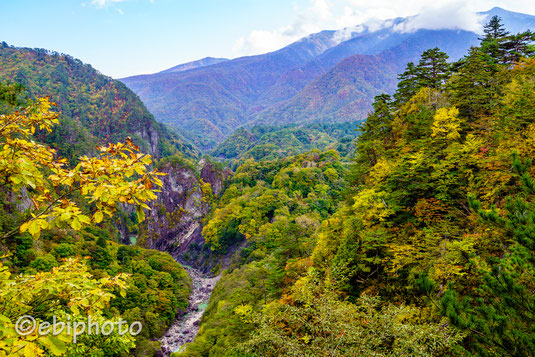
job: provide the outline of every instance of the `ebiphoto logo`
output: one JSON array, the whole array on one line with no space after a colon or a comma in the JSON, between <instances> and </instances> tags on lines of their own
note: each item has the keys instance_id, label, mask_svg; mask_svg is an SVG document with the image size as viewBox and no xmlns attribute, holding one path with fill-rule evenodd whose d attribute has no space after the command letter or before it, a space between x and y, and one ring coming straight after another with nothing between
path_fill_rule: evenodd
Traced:
<instances>
[{"instance_id":1,"label":"ebiphoto logo","mask_svg":"<svg viewBox=\"0 0 535 357\"><path fill-rule=\"evenodd\" d=\"M120 318L116 321L106 321L102 322L92 321L89 315L85 321L70 321L70 317L67 317L67 321L59 321L53 316L52 322L42 321L38 321L33 317L29 315L24 315L19 318L15 325L16 332L22 336L33 334L36 330L39 335L47 335L51 334L55 336L64 332L68 335L72 336L72 342L76 344L78 336L85 334L92 335L102 335L107 336L111 334L117 329L118 334L121 335L128 333L133 336L138 335L142 329L142 322L136 321L129 325L126 321Z\"/></svg>"}]
</instances>

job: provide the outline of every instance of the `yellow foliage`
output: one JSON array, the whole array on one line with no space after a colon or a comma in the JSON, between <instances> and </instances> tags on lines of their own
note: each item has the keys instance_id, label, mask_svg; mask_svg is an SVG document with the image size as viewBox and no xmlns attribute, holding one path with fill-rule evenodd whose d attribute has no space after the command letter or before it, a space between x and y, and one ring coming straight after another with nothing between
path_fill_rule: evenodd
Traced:
<instances>
[{"instance_id":1,"label":"yellow foliage","mask_svg":"<svg viewBox=\"0 0 535 357\"><path fill-rule=\"evenodd\" d=\"M66 159L54 158L55 150L31 140L36 128L49 131L53 125L58 123L57 114L51 111L52 103L46 98L41 98L23 110L7 115L0 115L0 180L11 185L12 190L28 195L33 205L29 209L30 216L16 228L4 234L3 239L18 233L28 231L34 238L38 238L43 229L66 226L78 230L88 224L101 222L105 215L111 216L117 209L117 203L136 205L139 222L144 220L144 210L149 208L146 202L156 198L153 187L163 185L158 177L161 173L154 171L149 172L147 168L152 162L150 155L142 154L128 137L125 143L110 144L106 147L98 148L101 155L94 157L82 156L78 165L72 169L66 167ZM92 216L83 213L80 207L71 198L77 194L94 205L96 209Z\"/></svg>"},{"instance_id":2,"label":"yellow foliage","mask_svg":"<svg viewBox=\"0 0 535 357\"><path fill-rule=\"evenodd\" d=\"M392 256L389 260L389 266L390 264L389 272L394 273L408 265L412 263L417 252L417 248L413 245L391 244L386 244Z\"/></svg>"},{"instance_id":3,"label":"yellow foliage","mask_svg":"<svg viewBox=\"0 0 535 357\"><path fill-rule=\"evenodd\" d=\"M72 340L72 333L70 329L63 330L60 334L40 335L37 329L26 335L17 333L16 322L21 316L30 315L37 308L41 309L51 316L57 316L60 321L75 321L90 315L92 321L104 322L103 310L115 296L111 293L116 287L123 296L126 291L126 274L120 274L113 278L94 279L89 273L86 266L78 258L66 260L63 265L53 268L51 272L41 272L34 275L23 275L12 277L7 268L0 263L0 356L43 356L46 350L49 355L64 355L67 351L68 345ZM120 343L131 349L134 345L134 337L127 334L120 337ZM37 323L43 322L36 318Z\"/></svg>"},{"instance_id":4,"label":"yellow foliage","mask_svg":"<svg viewBox=\"0 0 535 357\"><path fill-rule=\"evenodd\" d=\"M445 103L445 99L443 95L437 90L425 87L419 90L411 99L400 108L400 115L404 115L414 113L418 111L423 107L429 108L443 105Z\"/></svg>"},{"instance_id":5,"label":"yellow foliage","mask_svg":"<svg viewBox=\"0 0 535 357\"><path fill-rule=\"evenodd\" d=\"M434 120L432 126L432 137L444 138L448 140L456 140L460 138L460 131L461 121L459 117L459 110L453 106L448 108L441 108L437 110L434 116Z\"/></svg>"},{"instance_id":6,"label":"yellow foliage","mask_svg":"<svg viewBox=\"0 0 535 357\"><path fill-rule=\"evenodd\" d=\"M532 124L529 124L524 134L525 134L525 145L523 145L522 150L522 151L518 153L522 156L531 157L535 154L535 123L530 123Z\"/></svg>"},{"instance_id":7,"label":"yellow foliage","mask_svg":"<svg viewBox=\"0 0 535 357\"><path fill-rule=\"evenodd\" d=\"M393 162L383 157L380 157L377 162L372 168L370 172L370 176L376 184L382 181L390 175L394 168L395 167Z\"/></svg>"},{"instance_id":8,"label":"yellow foliage","mask_svg":"<svg viewBox=\"0 0 535 357\"><path fill-rule=\"evenodd\" d=\"M317 234L317 238L314 250L311 256L312 259L316 265L327 264L331 261L344 235L343 228L343 219L340 217L346 217L350 214L349 210L344 207L335 215L322 223L320 230Z\"/></svg>"},{"instance_id":9,"label":"yellow foliage","mask_svg":"<svg viewBox=\"0 0 535 357\"><path fill-rule=\"evenodd\" d=\"M416 169L425 164L426 164L426 153L423 151L420 151L407 155L407 161L410 165L411 169Z\"/></svg>"},{"instance_id":10,"label":"yellow foliage","mask_svg":"<svg viewBox=\"0 0 535 357\"><path fill-rule=\"evenodd\" d=\"M234 310L233 310L236 315L240 316L241 319L245 321L249 321L252 311L252 306L248 304L241 304L234 308Z\"/></svg>"},{"instance_id":11,"label":"yellow foliage","mask_svg":"<svg viewBox=\"0 0 535 357\"><path fill-rule=\"evenodd\" d=\"M362 218L365 225L370 226L378 222L384 221L392 212L388 207L385 200L387 194L383 192L378 192L373 188L366 188L353 197L354 201L352 208L356 213L356 214Z\"/></svg>"}]
</instances>

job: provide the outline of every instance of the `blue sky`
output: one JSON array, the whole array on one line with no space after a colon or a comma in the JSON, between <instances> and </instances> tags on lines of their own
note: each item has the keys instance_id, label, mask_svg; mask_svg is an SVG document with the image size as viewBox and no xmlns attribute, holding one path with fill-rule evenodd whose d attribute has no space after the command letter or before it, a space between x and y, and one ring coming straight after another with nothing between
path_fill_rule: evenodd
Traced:
<instances>
[{"instance_id":1,"label":"blue sky","mask_svg":"<svg viewBox=\"0 0 535 357\"><path fill-rule=\"evenodd\" d=\"M389 0L166 0L0 0L0 40L16 46L45 48L72 55L91 65L105 74L117 78L136 74L156 72L178 64L208 56L230 58L275 50L308 34L324 29L337 29L379 19L413 15L417 13L440 13L442 7L456 8L463 7L467 12L486 10L494 6L500 6L511 10L535 14L535 3L531 0L472 0L468 1L446 0L406 0L402 2ZM472 19L463 20L464 27Z\"/></svg>"}]
</instances>

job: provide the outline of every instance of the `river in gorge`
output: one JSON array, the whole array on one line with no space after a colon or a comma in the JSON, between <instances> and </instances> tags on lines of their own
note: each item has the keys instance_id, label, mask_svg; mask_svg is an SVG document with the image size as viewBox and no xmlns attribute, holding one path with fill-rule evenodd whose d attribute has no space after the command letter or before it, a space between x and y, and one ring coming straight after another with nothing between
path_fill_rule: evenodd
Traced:
<instances>
[{"instance_id":1,"label":"river in gorge","mask_svg":"<svg viewBox=\"0 0 535 357\"><path fill-rule=\"evenodd\" d=\"M190 342L194 339L199 329L200 320L204 311L208 305L208 302L212 291L220 276L213 277L209 277L203 274L199 271L189 266L183 266L191 277L193 286L189 301L189 305L184 314L175 321L160 340L162 350L165 356L169 356L173 352L179 351L181 347Z\"/></svg>"}]
</instances>

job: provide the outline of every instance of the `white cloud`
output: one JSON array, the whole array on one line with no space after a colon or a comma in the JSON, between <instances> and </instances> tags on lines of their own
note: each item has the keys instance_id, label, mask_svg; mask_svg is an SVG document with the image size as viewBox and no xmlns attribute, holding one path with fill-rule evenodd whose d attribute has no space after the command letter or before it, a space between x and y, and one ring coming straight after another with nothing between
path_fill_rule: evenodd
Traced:
<instances>
[{"instance_id":1,"label":"white cloud","mask_svg":"<svg viewBox=\"0 0 535 357\"><path fill-rule=\"evenodd\" d=\"M91 0L88 4L100 9L108 7L113 4L127 1L129 0ZM83 2L81 6L86 7L87 3ZM155 0L147 0L152 4L153 4ZM122 16L122 11L118 11Z\"/></svg>"},{"instance_id":2,"label":"white cloud","mask_svg":"<svg viewBox=\"0 0 535 357\"><path fill-rule=\"evenodd\" d=\"M235 46L238 50L255 53L260 53L269 52L277 49L299 38L298 37L286 34L286 30L290 33L291 29L280 29L276 31L258 30L253 30L246 39L244 38L240 38Z\"/></svg>"},{"instance_id":3,"label":"white cloud","mask_svg":"<svg viewBox=\"0 0 535 357\"><path fill-rule=\"evenodd\" d=\"M411 17L405 22L395 26L394 29L401 32L413 32L419 29L429 29L433 30L442 29L459 29L481 33L483 24L485 20L485 16L479 15L471 5L464 0L455 1L435 7L427 6L421 9L420 13Z\"/></svg>"},{"instance_id":4,"label":"white cloud","mask_svg":"<svg viewBox=\"0 0 535 357\"><path fill-rule=\"evenodd\" d=\"M535 14L535 1L528 0L409 0L310 0L305 8L294 7L294 19L289 25L274 29L256 29L236 41L233 47L234 55L248 55L268 52L276 50L312 33L327 29L339 29L335 39L341 41L366 28L371 31L377 30L385 25L384 20L400 17L411 17L407 22L396 26L396 30L408 32L423 28L428 29L463 29L477 32L481 31L483 19L475 13L479 11L485 11L495 6L499 6L509 10Z\"/></svg>"},{"instance_id":5,"label":"white cloud","mask_svg":"<svg viewBox=\"0 0 535 357\"><path fill-rule=\"evenodd\" d=\"M292 23L274 30L255 29L246 36L239 39L234 44L233 49L236 55L248 55L268 52L276 50L312 33L318 32L332 27L332 22L334 15L331 11L333 8L333 0L310 0L309 5L304 9L294 8L296 13Z\"/></svg>"},{"instance_id":6,"label":"white cloud","mask_svg":"<svg viewBox=\"0 0 535 357\"><path fill-rule=\"evenodd\" d=\"M330 3L326 0L312 0L311 9L312 12L319 18L324 19L328 19L332 16L331 12Z\"/></svg>"},{"instance_id":7,"label":"white cloud","mask_svg":"<svg viewBox=\"0 0 535 357\"><path fill-rule=\"evenodd\" d=\"M91 0L90 4L97 7L98 8L103 8L108 6L113 3L118 3L123 1L125 0Z\"/></svg>"},{"instance_id":8,"label":"white cloud","mask_svg":"<svg viewBox=\"0 0 535 357\"><path fill-rule=\"evenodd\" d=\"M431 1L413 0L394 1L390 0L376 0L372 3L367 0L345 0L349 5L345 7L343 16L338 19L338 25L352 26L348 22L366 24L370 32L379 29L385 19L392 19L400 17L409 17L408 21L395 27L398 31L410 32L419 29L462 29L472 31L480 31L483 19L477 15L478 11L487 10L496 5L484 0L435 0Z\"/></svg>"}]
</instances>

